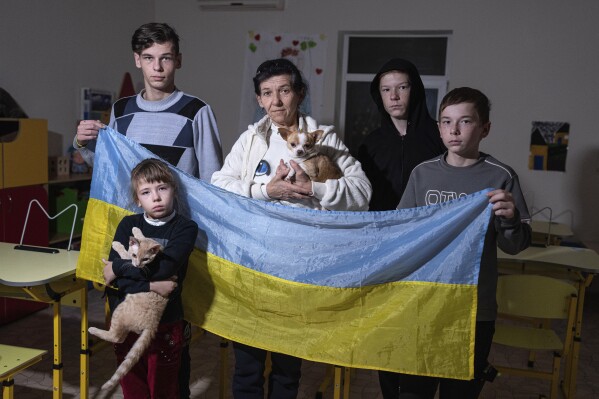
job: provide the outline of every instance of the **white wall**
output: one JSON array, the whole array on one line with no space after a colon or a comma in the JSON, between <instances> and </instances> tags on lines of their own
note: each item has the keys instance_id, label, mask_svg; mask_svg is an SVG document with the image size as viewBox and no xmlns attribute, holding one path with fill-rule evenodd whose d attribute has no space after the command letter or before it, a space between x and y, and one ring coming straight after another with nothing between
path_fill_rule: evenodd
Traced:
<instances>
[{"instance_id":1,"label":"white wall","mask_svg":"<svg viewBox=\"0 0 599 399\"><path fill-rule=\"evenodd\" d=\"M238 117L247 31L252 30L326 34L328 38L327 71L337 71L338 32L342 30L453 30L448 66L450 88L466 85L482 89L493 102L491 135L483 142L483 149L512 166L518 172L531 207L535 209L550 205L561 221L569 223L572 214L574 232L587 241L599 242L599 214L594 208L599 198L599 139L596 132L593 106L599 105L599 30L595 27L599 14L599 2L592 0L543 0L488 2L477 0L402 2L395 0L286 0L286 10L278 12L202 12L195 0L61 1L35 0L4 0L0 6L0 28L3 38L19 37L19 41L3 40L0 49L0 85L10 92L32 117L49 118L50 128L71 137L74 132L69 130L77 117L76 104L79 87L87 85L118 90L124 71L134 72L128 41L133 30L142 23L154 19L172 24L182 37L183 66L176 77L180 88L207 101L215 109L226 154L239 134ZM566 121L572 124L566 173L529 171L527 167L531 124L533 120ZM324 118L321 123L335 123L336 75L330 72L326 77Z\"/></svg>"},{"instance_id":2,"label":"white wall","mask_svg":"<svg viewBox=\"0 0 599 399\"><path fill-rule=\"evenodd\" d=\"M599 200L599 139L596 133L593 106L599 105L599 30L595 27L599 12L599 3L591 0L568 2L554 0L483 2L477 0L408 2L393 0L287 0L284 12L202 12L194 0L156 0L156 14L176 23L178 31L188 41L183 46L184 66L178 77L179 86L200 96L213 106L217 115L225 149L229 149L239 134L237 116L244 61L243 56L248 30L324 34L328 37L328 71L337 71L338 32L352 30L453 30L448 67L451 88L467 85L482 89L493 102L491 135L483 142L483 149L514 167L519 174L531 208L537 209L550 205L560 220L569 223L572 214L575 232L587 241L599 241L599 215L593 207ZM566 172L536 172L527 170L531 123L535 120L571 122L571 133ZM329 72L325 84L325 117L320 123L335 123L336 75Z\"/></svg>"},{"instance_id":3,"label":"white wall","mask_svg":"<svg viewBox=\"0 0 599 399\"><path fill-rule=\"evenodd\" d=\"M50 131L49 150L51 155L65 154L76 132L76 124L79 117L80 88L89 87L113 91L117 96L125 71L137 77L130 45L130 39L135 27L154 18L154 0L106 0L102 1L58 0L1 0L0 8L0 86L9 92L30 117L47 119Z\"/></svg>"}]
</instances>

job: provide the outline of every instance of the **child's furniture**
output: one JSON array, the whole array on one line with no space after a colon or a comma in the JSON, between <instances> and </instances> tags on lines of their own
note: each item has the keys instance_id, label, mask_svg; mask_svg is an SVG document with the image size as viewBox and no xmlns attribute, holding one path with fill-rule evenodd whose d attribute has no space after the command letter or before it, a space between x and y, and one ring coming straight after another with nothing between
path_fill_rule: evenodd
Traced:
<instances>
[{"instance_id":1,"label":"child's furniture","mask_svg":"<svg viewBox=\"0 0 599 399\"><path fill-rule=\"evenodd\" d=\"M63 372L61 320L62 299L69 294L74 292L79 293L81 322L80 361L80 397L87 399L89 395L89 365L87 299L87 281L76 278L76 266L80 252L74 251L58 250L54 253L15 249L15 244L0 243L0 295L13 298L26 298L52 305L53 313L52 321L54 334L53 343L52 391L54 399L62 399L62 388Z\"/></svg>"},{"instance_id":2,"label":"child's furniture","mask_svg":"<svg viewBox=\"0 0 599 399\"><path fill-rule=\"evenodd\" d=\"M0 344L0 380L2 384L3 399L13 399L14 381L14 376L29 367L40 361L47 352L46 350L41 350Z\"/></svg>"},{"instance_id":3,"label":"child's furniture","mask_svg":"<svg viewBox=\"0 0 599 399\"><path fill-rule=\"evenodd\" d=\"M576 384L578 372L578 360L580 356L582 333L584 303L586 290L590 285L595 275L599 274L599 255L594 250L586 248L578 248L552 245L547 247L530 247L516 255L509 255L498 249L498 265L500 273L509 274L537 274L565 280L575 286L577 290L577 304L576 319L572 347L566 359L562 384L562 388L567 398L576 398Z\"/></svg>"},{"instance_id":4,"label":"child's furniture","mask_svg":"<svg viewBox=\"0 0 599 399\"><path fill-rule=\"evenodd\" d=\"M550 382L550 399L557 399L559 394L560 371L562 359L567 356L572 348L577 305L577 289L568 282L549 277L529 274L515 274L499 276L497 289L498 315L495 334L493 339L494 343L524 350L530 352L528 364L520 368L503 366L499 364L494 365L500 373L526 377L543 379ZM552 363L550 368L546 371L535 366L535 354L542 351L552 353ZM564 337L560 337L550 324L551 320L561 319L566 321L566 325Z\"/></svg>"},{"instance_id":5,"label":"child's furniture","mask_svg":"<svg viewBox=\"0 0 599 399\"><path fill-rule=\"evenodd\" d=\"M40 119L9 119L1 118L0 123L0 241L16 243L20 241L24 222L30 200L36 199L47 211L48 207L48 195L44 186L48 181L48 140L47 121ZM0 298L0 326L48 306L41 303L5 298ZM49 221L39 209L35 209L30 216L30 223L36 227L29 229L23 241L29 245L48 246Z\"/></svg>"}]
</instances>

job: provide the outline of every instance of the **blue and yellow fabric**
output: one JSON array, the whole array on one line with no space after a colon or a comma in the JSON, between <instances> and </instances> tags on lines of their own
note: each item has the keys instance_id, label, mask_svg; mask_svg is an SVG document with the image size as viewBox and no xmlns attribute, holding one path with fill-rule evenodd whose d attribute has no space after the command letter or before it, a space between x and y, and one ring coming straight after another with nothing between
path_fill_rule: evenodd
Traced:
<instances>
[{"instance_id":1,"label":"blue and yellow fabric","mask_svg":"<svg viewBox=\"0 0 599 399\"><path fill-rule=\"evenodd\" d=\"M485 234L492 213L484 191L435 206L384 212L332 212L293 208L250 199L227 192L175 169L181 184L179 209L198 223L200 229L184 286L185 318L215 334L242 343L315 361L349 367L386 370L425 375L465 379L472 378L478 272ZM103 283L101 258L107 258L115 229L123 216L140 211L129 197L129 172L138 162L153 155L141 146L107 128L99 135L89 203L85 219L83 239L77 272L78 277Z\"/></svg>"}]
</instances>

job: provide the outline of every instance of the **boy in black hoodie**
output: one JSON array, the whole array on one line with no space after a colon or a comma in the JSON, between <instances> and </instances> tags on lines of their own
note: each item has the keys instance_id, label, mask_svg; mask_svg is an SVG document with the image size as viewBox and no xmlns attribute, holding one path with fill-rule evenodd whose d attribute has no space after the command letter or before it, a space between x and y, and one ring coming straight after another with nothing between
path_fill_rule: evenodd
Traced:
<instances>
[{"instance_id":1,"label":"boy in black hoodie","mask_svg":"<svg viewBox=\"0 0 599 399\"><path fill-rule=\"evenodd\" d=\"M372 81L370 89L371 95L378 108L381 115L380 127L376 129L367 136L359 148L357 157L372 185L372 195L368 210L374 211L395 210L402 196L413 168L422 162L444 153L446 149L441 139L436 121L430 117L427 107L424 86L417 69L411 62L398 58L387 61L380 69ZM379 382L384 398L398 397L399 374L379 370Z\"/></svg>"},{"instance_id":2,"label":"boy in black hoodie","mask_svg":"<svg viewBox=\"0 0 599 399\"><path fill-rule=\"evenodd\" d=\"M416 67L407 60L396 58L388 61L380 69L372 81L370 89L372 98L377 105L381 115L381 125L367 136L359 148L357 157L372 184L373 192L369 209L375 211L396 209L413 168L418 164L445 152L445 147L440 137L436 121L430 117L427 109L424 86Z\"/></svg>"}]
</instances>

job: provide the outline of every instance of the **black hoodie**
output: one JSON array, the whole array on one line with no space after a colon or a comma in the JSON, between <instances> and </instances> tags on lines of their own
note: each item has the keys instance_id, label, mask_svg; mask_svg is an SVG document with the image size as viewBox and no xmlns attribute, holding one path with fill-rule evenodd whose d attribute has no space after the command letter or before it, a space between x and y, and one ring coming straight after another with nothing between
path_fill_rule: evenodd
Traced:
<instances>
[{"instance_id":1,"label":"black hoodie","mask_svg":"<svg viewBox=\"0 0 599 399\"><path fill-rule=\"evenodd\" d=\"M371 84L371 95L378 108L381 115L381 126L367 136L359 147L357 157L372 185L373 191L369 209L373 211L396 209L404 191L412 169L418 164L441 154L446 150L441 139L436 122L430 116L427 108L424 87L416 67L409 61L397 58L389 61L379 70ZM407 133L402 137L384 108L379 89L380 76L391 71L399 71L408 75L411 83Z\"/></svg>"}]
</instances>

